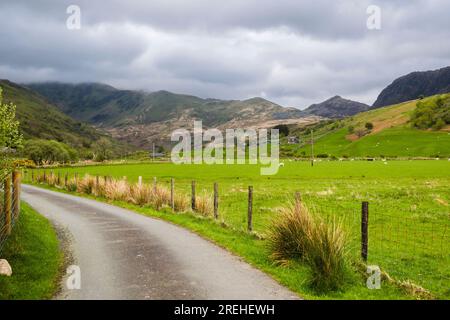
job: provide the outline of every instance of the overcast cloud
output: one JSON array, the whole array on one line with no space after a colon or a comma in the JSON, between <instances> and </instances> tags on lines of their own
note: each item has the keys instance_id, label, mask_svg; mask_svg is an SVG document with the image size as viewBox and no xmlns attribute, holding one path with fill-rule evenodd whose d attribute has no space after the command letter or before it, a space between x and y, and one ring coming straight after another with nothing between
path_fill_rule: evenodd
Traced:
<instances>
[{"instance_id":1,"label":"overcast cloud","mask_svg":"<svg viewBox=\"0 0 450 320\"><path fill-rule=\"evenodd\" d=\"M73 82L102 82L121 88L153 91L161 89L207 97L227 99L243 99L255 96L260 96L283 105L302 108L337 94L352 99L371 104L382 89L396 78L413 71L435 69L450 65L450 0L377 0L323 0L307 1L229 0L225 1L207 0L130 0L126 1L60 0L50 1L0 0L0 77L19 82L54 81ZM68 30L66 26L67 8L71 3L81 7L81 30ZM381 30L366 29L367 7L372 4L381 7Z\"/></svg>"}]
</instances>

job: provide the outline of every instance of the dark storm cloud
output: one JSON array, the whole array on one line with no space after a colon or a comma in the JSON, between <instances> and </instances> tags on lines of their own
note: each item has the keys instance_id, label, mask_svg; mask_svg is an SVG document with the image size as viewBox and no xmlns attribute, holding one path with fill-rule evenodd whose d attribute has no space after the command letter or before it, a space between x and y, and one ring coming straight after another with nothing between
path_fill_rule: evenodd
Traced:
<instances>
[{"instance_id":1,"label":"dark storm cloud","mask_svg":"<svg viewBox=\"0 0 450 320\"><path fill-rule=\"evenodd\" d=\"M361 0L297 1L239 0L217 1L206 0L100 1L75 0L65 1L1 1L0 40L0 77L22 82L54 80L77 82L86 81L99 81L125 88L152 90L162 89L211 97L235 99L262 96L285 105L303 107L337 94L371 104L378 92L395 78L411 71L432 69L450 65L450 37L449 0L376 1ZM82 30L71 31L66 28L66 8L72 4L80 6L82 15ZM366 28L366 9L371 3L381 7L382 30L371 31Z\"/></svg>"}]
</instances>

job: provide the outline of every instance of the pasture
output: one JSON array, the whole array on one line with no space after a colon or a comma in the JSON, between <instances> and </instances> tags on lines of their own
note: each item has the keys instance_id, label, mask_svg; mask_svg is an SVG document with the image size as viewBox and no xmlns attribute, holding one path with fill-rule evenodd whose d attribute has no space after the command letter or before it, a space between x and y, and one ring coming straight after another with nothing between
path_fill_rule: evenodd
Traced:
<instances>
[{"instance_id":1,"label":"pasture","mask_svg":"<svg viewBox=\"0 0 450 320\"><path fill-rule=\"evenodd\" d=\"M127 177L128 181L137 181L140 175L145 183L153 183L153 177L157 178L158 184L169 186L171 177L175 179L175 192L190 194L192 180L196 180L197 194L212 195L214 182L219 183L219 218L237 232L245 232L247 224L247 186L253 186L254 197L253 222L255 232L263 238L268 225L277 217L277 209L292 201L295 192L300 192L302 200L311 209L327 218L342 219L350 239L349 253L357 261L360 253L361 201L369 201L369 245L368 264L378 265L391 276L400 281L410 281L428 290L437 297L450 298L450 161L445 160L411 161L319 161L312 168L309 162L299 162L284 160L284 165L275 176L260 176L259 165L176 165L169 163L154 163L92 166L46 169L55 173L75 175L111 176L117 178ZM336 294L336 298L362 298L371 295L361 282L358 289L351 289L346 293ZM257 250L264 250L263 244Z\"/></svg>"}]
</instances>

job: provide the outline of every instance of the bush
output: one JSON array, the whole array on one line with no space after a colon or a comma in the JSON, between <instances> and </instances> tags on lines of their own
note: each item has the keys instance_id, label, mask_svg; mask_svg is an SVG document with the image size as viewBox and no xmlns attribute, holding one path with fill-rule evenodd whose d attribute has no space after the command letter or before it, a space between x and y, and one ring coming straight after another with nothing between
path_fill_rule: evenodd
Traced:
<instances>
[{"instance_id":1,"label":"bush","mask_svg":"<svg viewBox=\"0 0 450 320\"><path fill-rule=\"evenodd\" d=\"M330 156L327 154L317 154L317 156L315 157L320 158L327 158Z\"/></svg>"},{"instance_id":2,"label":"bush","mask_svg":"<svg viewBox=\"0 0 450 320\"><path fill-rule=\"evenodd\" d=\"M372 130L374 126L371 122L367 122L365 125L365 128L368 130Z\"/></svg>"},{"instance_id":3,"label":"bush","mask_svg":"<svg viewBox=\"0 0 450 320\"><path fill-rule=\"evenodd\" d=\"M348 275L346 245L347 241L342 225L334 220L330 222L326 222L317 215L313 215L306 206L300 203L284 208L274 221L269 230L268 239L269 247L272 253L270 257L277 262L283 264L287 264L292 260L299 260L307 263L312 268L312 273L311 286L320 291L339 290L343 285Z\"/></svg>"},{"instance_id":4,"label":"bush","mask_svg":"<svg viewBox=\"0 0 450 320\"><path fill-rule=\"evenodd\" d=\"M420 129L426 129L433 128L434 130L438 130L442 129L445 125L450 124L450 95L444 96L434 97L418 101L415 109L411 117L411 123L413 127Z\"/></svg>"}]
</instances>

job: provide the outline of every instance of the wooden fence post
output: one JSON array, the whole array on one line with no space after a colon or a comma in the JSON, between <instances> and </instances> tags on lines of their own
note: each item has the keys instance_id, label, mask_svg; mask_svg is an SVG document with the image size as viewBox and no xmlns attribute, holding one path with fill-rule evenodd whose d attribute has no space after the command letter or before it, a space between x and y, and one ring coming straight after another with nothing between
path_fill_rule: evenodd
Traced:
<instances>
[{"instance_id":1,"label":"wooden fence post","mask_svg":"<svg viewBox=\"0 0 450 320\"><path fill-rule=\"evenodd\" d=\"M20 171L14 171L12 175L13 183L13 191L12 195L13 203L13 216L17 217L19 215L20 211L20 189L21 187L20 183L21 179L21 175Z\"/></svg>"},{"instance_id":2,"label":"wooden fence post","mask_svg":"<svg viewBox=\"0 0 450 320\"><path fill-rule=\"evenodd\" d=\"M214 183L214 218L217 219L218 219L218 182Z\"/></svg>"},{"instance_id":3,"label":"wooden fence post","mask_svg":"<svg viewBox=\"0 0 450 320\"><path fill-rule=\"evenodd\" d=\"M362 206L361 233L361 256L363 260L363 261L367 262L368 254L368 218L369 210L368 208L369 204L367 201L363 201L365 202L362 202Z\"/></svg>"},{"instance_id":4,"label":"wooden fence post","mask_svg":"<svg viewBox=\"0 0 450 320\"><path fill-rule=\"evenodd\" d=\"M61 184L61 175L60 171L58 171L57 178L57 185L60 186Z\"/></svg>"},{"instance_id":5,"label":"wooden fence post","mask_svg":"<svg viewBox=\"0 0 450 320\"><path fill-rule=\"evenodd\" d=\"M138 185L141 186L142 184L142 176L139 176L138 179Z\"/></svg>"},{"instance_id":6,"label":"wooden fence post","mask_svg":"<svg viewBox=\"0 0 450 320\"><path fill-rule=\"evenodd\" d=\"M34 183L34 170L32 170L31 173L31 182Z\"/></svg>"},{"instance_id":7,"label":"wooden fence post","mask_svg":"<svg viewBox=\"0 0 450 320\"><path fill-rule=\"evenodd\" d=\"M250 233L253 229L252 222L253 204L253 188L254 187L250 186L248 188L248 226L248 230Z\"/></svg>"},{"instance_id":8,"label":"wooden fence post","mask_svg":"<svg viewBox=\"0 0 450 320\"><path fill-rule=\"evenodd\" d=\"M192 189L191 198L191 207L194 212L196 209L196 189L195 191L196 187L194 179L191 184L191 191Z\"/></svg>"},{"instance_id":9,"label":"wooden fence post","mask_svg":"<svg viewBox=\"0 0 450 320\"><path fill-rule=\"evenodd\" d=\"M155 177L153 177L153 192L156 193L157 187L157 178Z\"/></svg>"},{"instance_id":10,"label":"wooden fence post","mask_svg":"<svg viewBox=\"0 0 450 320\"><path fill-rule=\"evenodd\" d=\"M4 202L5 222L5 233L8 237L11 233L11 175L9 174L5 177L4 184Z\"/></svg>"},{"instance_id":11,"label":"wooden fence post","mask_svg":"<svg viewBox=\"0 0 450 320\"><path fill-rule=\"evenodd\" d=\"M174 180L175 179L171 178L171 200L170 198L171 203L171 207L174 212L175 207L174 202Z\"/></svg>"},{"instance_id":12,"label":"wooden fence post","mask_svg":"<svg viewBox=\"0 0 450 320\"><path fill-rule=\"evenodd\" d=\"M99 178L100 180L99 175L96 175L96 183L95 187L98 188L100 184L100 183L99 180L100 182Z\"/></svg>"},{"instance_id":13,"label":"wooden fence post","mask_svg":"<svg viewBox=\"0 0 450 320\"><path fill-rule=\"evenodd\" d=\"M44 169L43 176L43 182L46 183L47 181L46 171Z\"/></svg>"}]
</instances>

